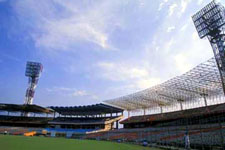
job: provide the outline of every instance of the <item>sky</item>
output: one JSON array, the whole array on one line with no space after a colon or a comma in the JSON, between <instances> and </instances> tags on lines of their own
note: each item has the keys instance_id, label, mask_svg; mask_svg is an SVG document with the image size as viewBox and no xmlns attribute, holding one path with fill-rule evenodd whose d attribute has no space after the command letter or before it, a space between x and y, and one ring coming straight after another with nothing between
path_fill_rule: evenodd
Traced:
<instances>
[{"instance_id":1,"label":"sky","mask_svg":"<svg viewBox=\"0 0 225 150\"><path fill-rule=\"evenodd\" d=\"M1 70L0 77L0 103L8 103L23 104L25 97L25 93L28 83L28 79L25 75L25 67L27 61L42 62L44 69L38 83L34 99L34 104L46 106L64 106L87 105L99 103L106 100L115 98L142 90L163 82L171 78L181 74L189 70L200 63L205 61L214 56L208 40L199 38L190 17L211 1L209 0L82 0L72 0L68 1L64 0L0 0L0 66ZM221 4L225 4L225 0L221 0Z\"/></svg>"}]
</instances>

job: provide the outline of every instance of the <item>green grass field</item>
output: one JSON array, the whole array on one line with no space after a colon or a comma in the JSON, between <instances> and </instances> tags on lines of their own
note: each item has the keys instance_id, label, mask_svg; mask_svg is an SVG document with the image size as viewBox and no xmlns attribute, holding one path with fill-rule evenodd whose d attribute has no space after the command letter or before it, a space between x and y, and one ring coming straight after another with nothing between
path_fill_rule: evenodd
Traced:
<instances>
[{"instance_id":1,"label":"green grass field","mask_svg":"<svg viewBox=\"0 0 225 150\"><path fill-rule=\"evenodd\" d=\"M60 138L56 138L36 137L30 137L18 136L0 135L0 149L3 150L151 150L158 150L154 148L149 148L135 145L120 143L109 142L103 141L83 140L68 139Z\"/></svg>"}]
</instances>

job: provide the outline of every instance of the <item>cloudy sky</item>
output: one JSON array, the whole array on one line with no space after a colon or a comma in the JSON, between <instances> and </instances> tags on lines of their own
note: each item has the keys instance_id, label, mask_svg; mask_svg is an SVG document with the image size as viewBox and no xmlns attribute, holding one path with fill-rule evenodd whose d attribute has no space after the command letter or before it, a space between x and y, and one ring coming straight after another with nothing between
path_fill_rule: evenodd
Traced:
<instances>
[{"instance_id":1,"label":"cloudy sky","mask_svg":"<svg viewBox=\"0 0 225 150\"><path fill-rule=\"evenodd\" d=\"M213 56L212 50L207 40L200 40L192 23L191 16L211 0L82 0L37 0L0 0L0 66L1 70L0 79L0 103L23 103L28 79L24 76L26 61L35 61L40 62L44 65L44 70L38 84L35 95L34 103L45 106L54 105L84 105L98 103L104 100L115 98L121 96L147 88L181 74L187 71L198 64L205 61ZM220 1L225 5L225 0Z\"/></svg>"}]
</instances>

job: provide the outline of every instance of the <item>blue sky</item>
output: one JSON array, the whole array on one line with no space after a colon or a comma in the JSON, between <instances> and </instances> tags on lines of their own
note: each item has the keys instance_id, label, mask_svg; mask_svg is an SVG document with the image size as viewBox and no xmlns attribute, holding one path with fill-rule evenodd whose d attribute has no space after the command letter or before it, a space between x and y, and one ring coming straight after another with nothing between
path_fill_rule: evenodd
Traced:
<instances>
[{"instance_id":1,"label":"blue sky","mask_svg":"<svg viewBox=\"0 0 225 150\"><path fill-rule=\"evenodd\" d=\"M98 103L104 100L111 99L147 88L188 71L189 69L213 56L212 50L207 40L200 40L192 22L191 16L211 0L95 0L72 0L68 1L64 0L0 0L0 66L1 70L0 79L0 103L23 103L28 79L24 76L26 61L35 61L40 62L44 65L44 70L38 84L33 103L46 106L53 105L60 105L64 106L73 105L84 105Z\"/></svg>"}]
</instances>

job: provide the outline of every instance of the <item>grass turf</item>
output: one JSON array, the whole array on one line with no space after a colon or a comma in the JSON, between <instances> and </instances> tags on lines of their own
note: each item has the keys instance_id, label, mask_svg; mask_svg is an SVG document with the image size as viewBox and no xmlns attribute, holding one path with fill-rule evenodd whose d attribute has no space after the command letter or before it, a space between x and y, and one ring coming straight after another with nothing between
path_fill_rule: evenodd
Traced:
<instances>
[{"instance_id":1,"label":"grass turf","mask_svg":"<svg viewBox=\"0 0 225 150\"><path fill-rule=\"evenodd\" d=\"M157 149L128 144L121 143L117 143L104 141L84 140L67 139L61 138L56 138L36 137L30 137L18 136L0 135L0 149L3 150L157 150Z\"/></svg>"}]
</instances>

